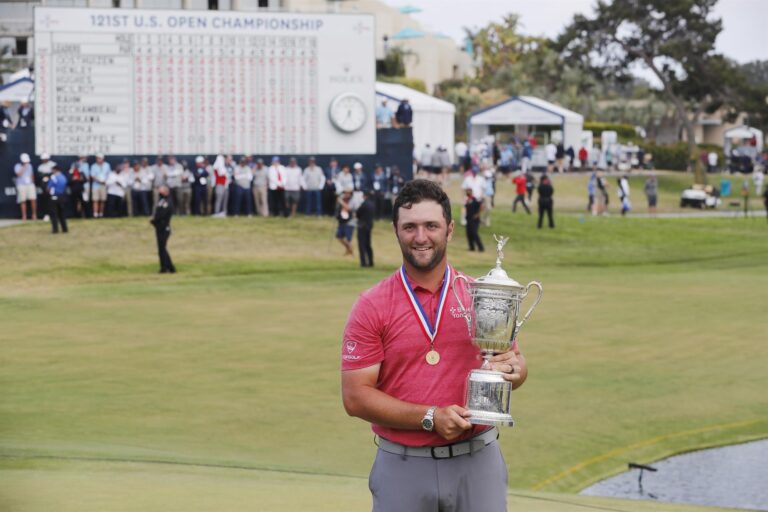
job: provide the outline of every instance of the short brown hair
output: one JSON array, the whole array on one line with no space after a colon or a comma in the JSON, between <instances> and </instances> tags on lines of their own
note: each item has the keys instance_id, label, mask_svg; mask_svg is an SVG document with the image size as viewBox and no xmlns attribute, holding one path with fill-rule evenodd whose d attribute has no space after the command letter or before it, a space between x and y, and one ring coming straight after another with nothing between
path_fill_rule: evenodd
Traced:
<instances>
[{"instance_id":1,"label":"short brown hair","mask_svg":"<svg viewBox=\"0 0 768 512\"><path fill-rule=\"evenodd\" d=\"M448 225L452 220L452 216L450 200L444 190L437 184L431 181L422 179L416 179L405 184L397 197L393 206L393 223L396 228L399 218L399 208L411 209L412 205L428 200L436 201L442 208L444 217Z\"/></svg>"}]
</instances>

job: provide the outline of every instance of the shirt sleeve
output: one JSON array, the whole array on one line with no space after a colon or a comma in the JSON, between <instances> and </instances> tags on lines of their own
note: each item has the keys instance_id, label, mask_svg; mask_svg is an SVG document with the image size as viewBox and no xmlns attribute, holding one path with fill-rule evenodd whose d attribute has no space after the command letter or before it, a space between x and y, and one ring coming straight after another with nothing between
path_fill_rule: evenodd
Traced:
<instances>
[{"instance_id":1,"label":"shirt sleeve","mask_svg":"<svg viewBox=\"0 0 768 512\"><path fill-rule=\"evenodd\" d=\"M382 362L384 358L382 335L383 328L377 314L376 309L367 297L361 296L354 305L344 331L341 350L341 371L366 368Z\"/></svg>"}]
</instances>

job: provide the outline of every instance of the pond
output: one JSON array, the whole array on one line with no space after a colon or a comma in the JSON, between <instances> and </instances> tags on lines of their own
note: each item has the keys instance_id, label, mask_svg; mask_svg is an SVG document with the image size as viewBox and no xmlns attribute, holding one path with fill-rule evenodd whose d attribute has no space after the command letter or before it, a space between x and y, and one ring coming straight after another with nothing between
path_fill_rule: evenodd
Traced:
<instances>
[{"instance_id":1,"label":"pond","mask_svg":"<svg viewBox=\"0 0 768 512\"><path fill-rule=\"evenodd\" d=\"M658 471L643 470L641 488L638 481L640 469L633 469L602 481L585 489L580 493L585 495L652 500L679 503L768 511L768 440L753 442L687 453L658 461L649 465Z\"/></svg>"}]
</instances>

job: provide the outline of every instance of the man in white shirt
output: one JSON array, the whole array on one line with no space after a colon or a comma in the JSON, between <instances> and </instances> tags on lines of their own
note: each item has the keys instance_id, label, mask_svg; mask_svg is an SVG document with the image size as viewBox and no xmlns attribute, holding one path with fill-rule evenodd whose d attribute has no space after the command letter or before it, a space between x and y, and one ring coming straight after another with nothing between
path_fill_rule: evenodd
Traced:
<instances>
[{"instance_id":1,"label":"man in white shirt","mask_svg":"<svg viewBox=\"0 0 768 512\"><path fill-rule=\"evenodd\" d=\"M182 180L183 168L173 155L169 155L165 171L166 183L169 189L172 209L174 214L179 214L181 203L180 190L182 186Z\"/></svg>"},{"instance_id":2,"label":"man in white shirt","mask_svg":"<svg viewBox=\"0 0 768 512\"><path fill-rule=\"evenodd\" d=\"M549 142L545 147L545 152L547 160L547 172L551 173L553 171L556 160L557 150L557 146L553 142Z\"/></svg>"},{"instance_id":3,"label":"man in white shirt","mask_svg":"<svg viewBox=\"0 0 768 512\"><path fill-rule=\"evenodd\" d=\"M716 152L712 151L707 155L708 167L708 172L712 173L716 171L717 170L718 156Z\"/></svg>"},{"instance_id":4,"label":"man in white shirt","mask_svg":"<svg viewBox=\"0 0 768 512\"><path fill-rule=\"evenodd\" d=\"M314 212L318 218L322 215L322 191L325 185L325 176L322 168L316 165L316 161L315 157L310 157L308 165L304 170L302 178L306 196L305 205L305 214L310 215Z\"/></svg>"},{"instance_id":5,"label":"man in white shirt","mask_svg":"<svg viewBox=\"0 0 768 512\"><path fill-rule=\"evenodd\" d=\"M419 160L420 165L422 169L426 171L426 172L431 174L433 162L432 164L433 154L434 154L430 144L426 143L424 148L421 153Z\"/></svg>"},{"instance_id":6,"label":"man in white shirt","mask_svg":"<svg viewBox=\"0 0 768 512\"><path fill-rule=\"evenodd\" d=\"M471 169L471 173L464 178L462 185L462 190L472 189L473 197L479 201L483 201L485 186L485 177L480 172L479 166L473 165Z\"/></svg>"},{"instance_id":7,"label":"man in white shirt","mask_svg":"<svg viewBox=\"0 0 768 512\"><path fill-rule=\"evenodd\" d=\"M253 177L251 169L248 165L245 157L242 156L234 170L234 182L233 215L239 215L244 211L248 216L252 216L251 199L251 188ZM243 209L243 202L245 207Z\"/></svg>"},{"instance_id":8,"label":"man in white shirt","mask_svg":"<svg viewBox=\"0 0 768 512\"><path fill-rule=\"evenodd\" d=\"M302 184L302 169L298 166L296 158L290 157L289 164L285 169L285 188L286 210L286 216L294 217L296 213L300 199Z\"/></svg>"},{"instance_id":9,"label":"man in white shirt","mask_svg":"<svg viewBox=\"0 0 768 512\"><path fill-rule=\"evenodd\" d=\"M27 200L31 205L32 220L37 220L37 195L34 180L34 170L31 164L30 156L26 153L20 154L20 163L15 164L14 168L16 192L17 194L17 201L21 209L22 220L27 220Z\"/></svg>"},{"instance_id":10,"label":"man in white shirt","mask_svg":"<svg viewBox=\"0 0 768 512\"><path fill-rule=\"evenodd\" d=\"M109 172L106 181L106 190L107 194L106 217L120 217L124 216L124 210L125 190L129 187L127 170L129 162L125 161L117 165L116 170Z\"/></svg>"},{"instance_id":11,"label":"man in white shirt","mask_svg":"<svg viewBox=\"0 0 768 512\"><path fill-rule=\"evenodd\" d=\"M273 156L271 165L268 169L268 193L269 209L272 216L279 216L284 214L285 210L285 177L286 169L280 162L279 156Z\"/></svg>"}]
</instances>

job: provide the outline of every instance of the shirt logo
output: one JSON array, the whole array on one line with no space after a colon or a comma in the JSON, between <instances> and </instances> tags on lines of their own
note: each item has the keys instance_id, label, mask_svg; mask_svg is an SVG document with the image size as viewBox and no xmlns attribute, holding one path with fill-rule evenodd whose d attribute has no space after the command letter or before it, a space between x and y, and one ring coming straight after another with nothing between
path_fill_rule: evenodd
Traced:
<instances>
[{"instance_id":1,"label":"shirt logo","mask_svg":"<svg viewBox=\"0 0 768 512\"><path fill-rule=\"evenodd\" d=\"M342 358L343 360L350 361L358 360L362 357L358 355L352 355L356 348L357 343L353 341L347 341L345 344L346 351L349 353L343 355Z\"/></svg>"},{"instance_id":2,"label":"shirt logo","mask_svg":"<svg viewBox=\"0 0 768 512\"><path fill-rule=\"evenodd\" d=\"M458 319L459 318L464 318L465 316L464 314L458 306L451 306L450 308L450 312L453 317L454 318Z\"/></svg>"}]
</instances>

